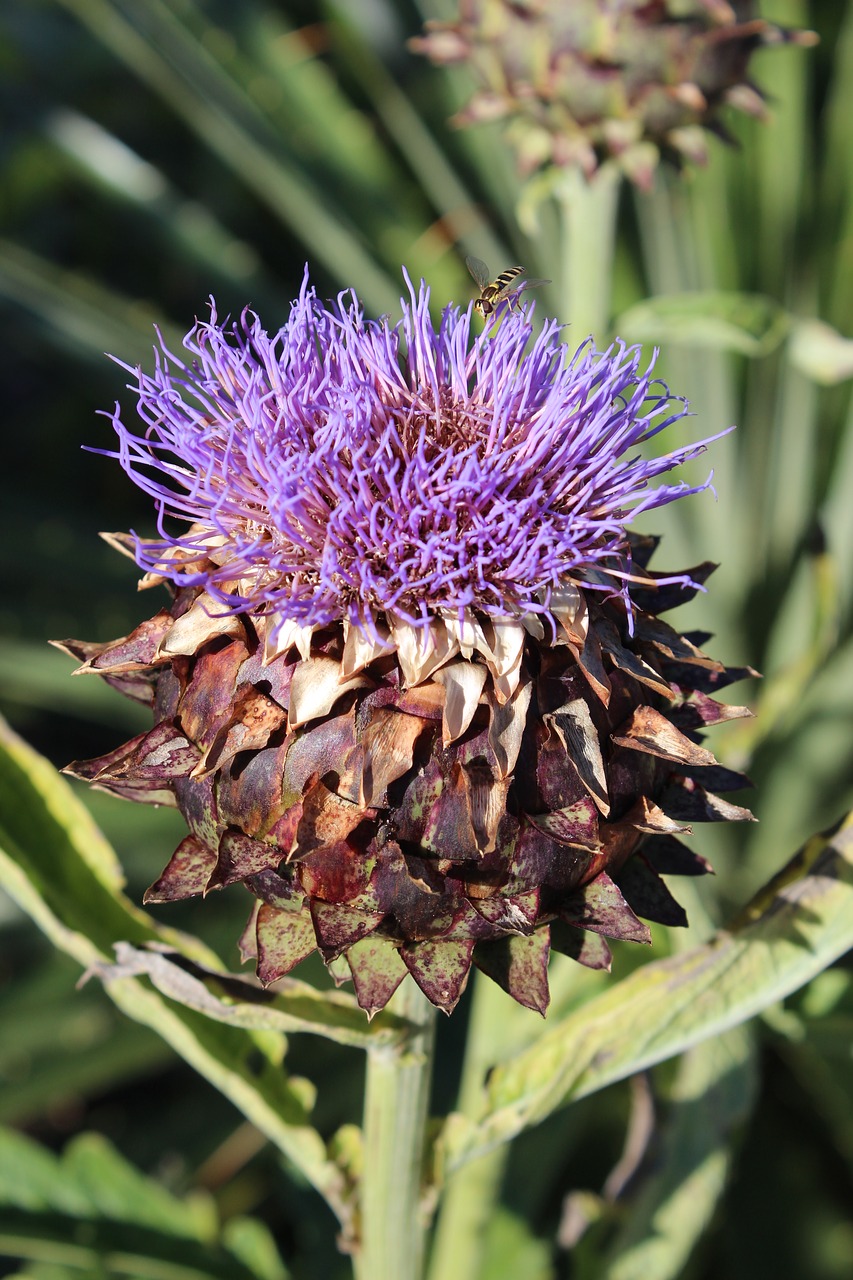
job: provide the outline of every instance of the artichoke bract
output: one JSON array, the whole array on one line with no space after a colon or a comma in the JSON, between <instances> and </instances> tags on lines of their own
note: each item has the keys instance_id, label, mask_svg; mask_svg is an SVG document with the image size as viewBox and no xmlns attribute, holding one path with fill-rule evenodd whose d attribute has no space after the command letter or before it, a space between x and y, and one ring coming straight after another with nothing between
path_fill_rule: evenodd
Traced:
<instances>
[{"instance_id":1,"label":"artichoke bract","mask_svg":"<svg viewBox=\"0 0 853 1280\"><path fill-rule=\"evenodd\" d=\"M317 949L338 982L351 975L359 1004L372 1016L407 975L445 1012L455 1007L474 963L522 1004L545 1013L551 947L597 969L610 966L607 938L649 942L648 922L686 923L662 877L710 870L682 840L695 822L749 819L750 813L716 794L744 786L742 776L719 766L703 742L706 726L750 713L715 696L749 671L723 667L659 617L700 590L713 564L667 575L648 568L657 540L627 530L632 515L710 486L651 482L705 449L707 440L649 459L638 447L687 413L632 347L566 349L553 321L534 336L529 307L503 310L494 326L475 335L471 311L449 306L434 326L426 286L410 287L400 324L368 320L351 294L323 304L306 279L285 326L270 337L250 311L235 321L195 323L179 357L161 346L152 375L133 370L143 433L129 429L116 406L117 459L158 506L158 535L108 535L146 571L141 586L166 586L170 602L126 637L107 644L65 641L62 646L121 692L153 707L155 727L105 756L68 766L71 773L126 799L179 807L189 831L145 898L164 903L240 883L255 900L240 946L264 983L276 982Z\"/></svg>"},{"instance_id":2,"label":"artichoke bract","mask_svg":"<svg viewBox=\"0 0 853 1280\"><path fill-rule=\"evenodd\" d=\"M605 159L613 159L639 186L647 187L661 158L676 164L705 162L707 130L729 140L721 110L727 106L760 117L766 113L763 95L747 74L750 57L760 47L787 43L814 44L814 32L790 30L760 18L754 0L479 0L461 0L456 20L428 22L425 34L409 44L438 64L467 64L478 88L454 121L461 126L498 120L505 124L522 172L529 174L543 167L577 167L590 176Z\"/></svg>"}]
</instances>

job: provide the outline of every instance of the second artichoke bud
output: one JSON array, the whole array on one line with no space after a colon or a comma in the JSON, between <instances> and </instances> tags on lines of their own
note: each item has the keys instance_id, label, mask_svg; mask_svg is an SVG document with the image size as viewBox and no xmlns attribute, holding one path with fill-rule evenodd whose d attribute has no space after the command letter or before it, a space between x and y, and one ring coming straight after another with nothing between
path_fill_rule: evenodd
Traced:
<instances>
[{"instance_id":1,"label":"second artichoke bud","mask_svg":"<svg viewBox=\"0 0 853 1280\"><path fill-rule=\"evenodd\" d=\"M763 95L747 74L750 57L760 48L784 43L813 44L817 38L809 31L793 31L760 18L753 0L518 0L461 0L456 20L428 23L426 34L410 44L437 63L466 64L478 88L455 120L461 125L499 120L505 123L522 172L529 174L543 167L579 168L589 177L606 159L613 159L639 186L648 186L659 161L702 163L706 157L706 130L728 138L721 110L727 106L761 117L765 111Z\"/></svg>"}]
</instances>

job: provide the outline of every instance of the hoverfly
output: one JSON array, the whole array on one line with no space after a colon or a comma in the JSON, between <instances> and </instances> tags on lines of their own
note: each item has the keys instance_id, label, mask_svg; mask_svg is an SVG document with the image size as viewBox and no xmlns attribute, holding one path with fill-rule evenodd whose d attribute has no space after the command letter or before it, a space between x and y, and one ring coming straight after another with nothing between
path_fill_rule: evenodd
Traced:
<instances>
[{"instance_id":1,"label":"hoverfly","mask_svg":"<svg viewBox=\"0 0 853 1280\"><path fill-rule=\"evenodd\" d=\"M492 280L490 271L486 264L476 257L468 256L466 260L466 266L480 289L480 295L474 302L474 308L482 315L484 319L495 312L500 303L507 301L510 308L517 299L517 295L525 289L541 286L551 282L544 279L526 280L518 281L518 277L523 274L524 268L520 266L509 267Z\"/></svg>"}]
</instances>

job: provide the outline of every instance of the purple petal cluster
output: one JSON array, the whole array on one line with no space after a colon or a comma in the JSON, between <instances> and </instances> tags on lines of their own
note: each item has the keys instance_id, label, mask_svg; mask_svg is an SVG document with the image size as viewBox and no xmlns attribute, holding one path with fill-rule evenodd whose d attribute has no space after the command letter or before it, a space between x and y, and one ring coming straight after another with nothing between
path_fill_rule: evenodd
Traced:
<instances>
[{"instance_id":1,"label":"purple petal cluster","mask_svg":"<svg viewBox=\"0 0 853 1280\"><path fill-rule=\"evenodd\" d=\"M529 307L506 312L497 326L475 334L471 310L447 305L436 328L429 314L429 289L410 285L400 323L366 319L356 297L344 292L333 305L319 300L307 277L285 325L271 337L248 309L237 322L197 322L184 341L185 356L173 355L161 341L152 374L134 369L142 433L125 426L118 405L111 417L120 444L115 455L133 481L156 501L159 537L135 537L138 564L184 585L201 585L228 610L249 609L316 626L346 617L357 624L384 611L418 622L439 610L478 610L496 616L548 613L549 593L568 578L627 596L630 567L626 525L633 515L708 486L649 483L704 449L707 440L650 460L638 447L687 413L686 405L642 367L641 350L618 341L601 353L586 343L572 355L553 320L534 337Z\"/></svg>"}]
</instances>

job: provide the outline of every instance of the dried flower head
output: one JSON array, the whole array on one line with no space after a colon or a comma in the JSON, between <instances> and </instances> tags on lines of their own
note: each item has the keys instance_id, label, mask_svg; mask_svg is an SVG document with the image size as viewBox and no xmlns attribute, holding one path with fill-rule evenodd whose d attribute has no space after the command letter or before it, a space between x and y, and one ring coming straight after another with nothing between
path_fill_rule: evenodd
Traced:
<instances>
[{"instance_id":1,"label":"dried flower head","mask_svg":"<svg viewBox=\"0 0 853 1280\"><path fill-rule=\"evenodd\" d=\"M242 881L258 899L242 950L257 957L261 980L274 982L317 947L339 980L344 955L361 1005L371 1013L382 1007L407 971L443 1009L455 1006L473 961L530 1008L546 1009L548 951L552 944L594 967L610 963L603 935L649 940L639 916L683 924L659 872L695 874L708 866L675 838L693 820L749 817L706 789L744 785L720 767L699 740L703 726L743 713L708 696L744 673L728 671L656 616L691 596L714 566L657 576L646 569L655 542L627 532L631 516L707 486L653 483L708 442L649 459L638 448L687 412L630 347L569 351L550 322L534 337L528 309L505 313L489 331L472 334L472 313L449 305L435 328L425 286L410 291L400 324L366 320L354 296L323 305L306 279L286 325L271 338L249 311L237 323L197 323L184 341L185 358L161 349L152 375L135 372L141 435L112 414L122 467L157 502L158 537L111 536L147 572L142 585L166 582L173 602L129 636L105 646L66 641L64 646L123 692L155 706L155 729L72 772L122 796L181 807L191 829L147 898L164 902Z\"/></svg>"},{"instance_id":2,"label":"dried flower head","mask_svg":"<svg viewBox=\"0 0 853 1280\"><path fill-rule=\"evenodd\" d=\"M455 121L461 125L497 120L505 121L523 173L530 173L543 166L578 167L589 176L606 158L614 158L633 181L647 186L660 159L703 163L706 157L705 129L729 139L720 114L724 105L761 117L765 114L764 98L746 74L750 57L760 47L785 43L812 44L817 40L812 32L789 30L758 17L753 0L523 0L460 0L457 20L428 22L426 34L410 43L437 63L467 63L479 88Z\"/></svg>"}]
</instances>

